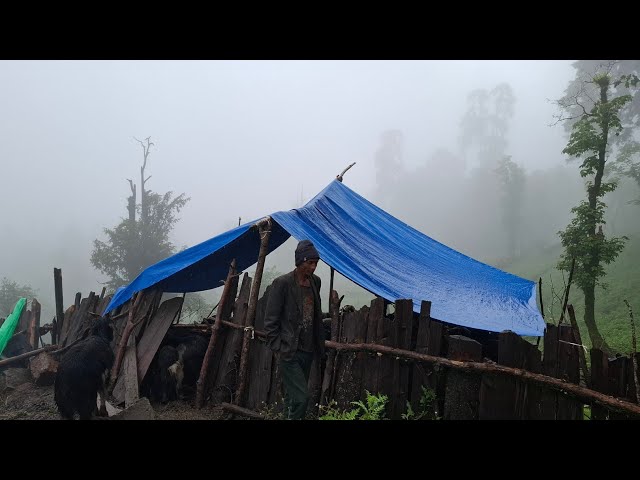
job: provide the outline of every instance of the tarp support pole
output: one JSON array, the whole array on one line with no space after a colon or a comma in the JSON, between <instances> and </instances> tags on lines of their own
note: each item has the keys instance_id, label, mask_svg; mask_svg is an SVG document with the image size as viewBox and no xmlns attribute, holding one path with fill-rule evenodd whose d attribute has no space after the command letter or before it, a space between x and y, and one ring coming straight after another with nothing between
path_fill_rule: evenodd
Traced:
<instances>
[{"instance_id":1,"label":"tarp support pole","mask_svg":"<svg viewBox=\"0 0 640 480\"><path fill-rule=\"evenodd\" d=\"M204 404L205 391L210 359L215 348L219 334L223 311L227 302L231 290L230 286L232 278L236 275L236 259L234 258L231 262L227 277L225 281L221 298L219 302L215 320L207 349L202 363L200 372L196 387L196 408L200 409Z\"/></svg>"},{"instance_id":2,"label":"tarp support pole","mask_svg":"<svg viewBox=\"0 0 640 480\"><path fill-rule=\"evenodd\" d=\"M267 217L256 224L260 235L261 241L255 275L252 284L246 319L245 325L239 370L238 385L235 397L235 404L242 406L248 367L249 350L255 318L258 298L264 266L265 260L267 253L269 240L271 232L272 222L270 217Z\"/></svg>"}]
</instances>

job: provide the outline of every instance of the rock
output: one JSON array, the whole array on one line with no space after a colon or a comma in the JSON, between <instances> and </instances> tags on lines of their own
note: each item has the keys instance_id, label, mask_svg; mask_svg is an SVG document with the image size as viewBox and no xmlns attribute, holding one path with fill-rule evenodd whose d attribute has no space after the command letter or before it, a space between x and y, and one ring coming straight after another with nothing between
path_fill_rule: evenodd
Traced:
<instances>
[{"instance_id":1,"label":"rock","mask_svg":"<svg viewBox=\"0 0 640 480\"><path fill-rule=\"evenodd\" d=\"M43 352L31 359L30 366L30 371L36 385L41 386L54 385L55 378L59 363L53 356L46 352Z\"/></svg>"},{"instance_id":2,"label":"rock","mask_svg":"<svg viewBox=\"0 0 640 480\"><path fill-rule=\"evenodd\" d=\"M155 413L149 401L146 397L142 397L135 402L134 404L117 414L108 418L111 420L155 420Z\"/></svg>"},{"instance_id":3,"label":"rock","mask_svg":"<svg viewBox=\"0 0 640 480\"><path fill-rule=\"evenodd\" d=\"M13 390L22 384L31 382L31 378L29 370L26 368L9 368L4 371L5 383L6 385L5 390Z\"/></svg>"}]
</instances>

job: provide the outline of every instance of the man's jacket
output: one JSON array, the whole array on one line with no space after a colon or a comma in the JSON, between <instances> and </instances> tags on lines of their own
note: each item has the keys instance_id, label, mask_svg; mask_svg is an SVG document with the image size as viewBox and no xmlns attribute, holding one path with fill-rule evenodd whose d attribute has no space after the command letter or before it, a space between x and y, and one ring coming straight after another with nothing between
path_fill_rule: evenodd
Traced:
<instances>
[{"instance_id":1,"label":"man's jacket","mask_svg":"<svg viewBox=\"0 0 640 480\"><path fill-rule=\"evenodd\" d=\"M302 289L298 284L295 278L294 270L275 279L271 286L264 321L264 329L266 333L268 346L275 352L280 354L283 359L287 360L291 359L297 350L302 322ZM324 329L322 325L322 313L320 296L321 280L318 276L313 275L310 284L314 300L313 330L316 353L324 356Z\"/></svg>"}]
</instances>

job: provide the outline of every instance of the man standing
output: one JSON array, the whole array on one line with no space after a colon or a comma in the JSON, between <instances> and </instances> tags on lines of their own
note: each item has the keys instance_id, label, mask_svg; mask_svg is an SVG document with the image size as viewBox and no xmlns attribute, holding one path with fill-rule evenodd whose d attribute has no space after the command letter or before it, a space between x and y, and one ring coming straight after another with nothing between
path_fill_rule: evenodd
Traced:
<instances>
[{"instance_id":1,"label":"man standing","mask_svg":"<svg viewBox=\"0 0 640 480\"><path fill-rule=\"evenodd\" d=\"M311 240L301 240L295 251L295 270L279 277L273 281L267 304L264 325L268 344L279 360L284 394L285 416L289 419L304 419L310 398L308 383L312 363L315 353L319 361L324 355L324 330L322 326L322 315L320 295L321 279L314 274L319 260L319 255Z\"/></svg>"}]
</instances>

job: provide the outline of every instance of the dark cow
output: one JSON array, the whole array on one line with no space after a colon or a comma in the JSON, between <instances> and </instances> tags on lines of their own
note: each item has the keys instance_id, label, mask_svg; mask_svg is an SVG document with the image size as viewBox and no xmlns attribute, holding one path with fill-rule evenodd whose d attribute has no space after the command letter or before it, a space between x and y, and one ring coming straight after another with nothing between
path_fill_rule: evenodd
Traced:
<instances>
[{"instance_id":1,"label":"dark cow","mask_svg":"<svg viewBox=\"0 0 640 480\"><path fill-rule=\"evenodd\" d=\"M164 345L159 349L150 366L148 372L143 381L142 390L144 394L154 401L164 403L178 399L179 397L183 379L183 367L177 349L170 345Z\"/></svg>"},{"instance_id":2,"label":"dark cow","mask_svg":"<svg viewBox=\"0 0 640 480\"><path fill-rule=\"evenodd\" d=\"M114 354L110 346L113 336L113 329L111 323L103 316L93 322L89 336L70 348L61 358L56 377L54 391L54 398L61 416L66 419L73 419L76 412L81 420L91 419L97 412L97 392L101 397L100 414L106 415L105 400L106 392L110 371L114 362Z\"/></svg>"},{"instance_id":3,"label":"dark cow","mask_svg":"<svg viewBox=\"0 0 640 480\"><path fill-rule=\"evenodd\" d=\"M143 395L154 401L164 403L176 399L183 399L194 393L205 353L208 346L209 338L197 333L181 331L177 329L169 329L166 334L158 351L151 364L147 373L144 378L141 388Z\"/></svg>"},{"instance_id":4,"label":"dark cow","mask_svg":"<svg viewBox=\"0 0 640 480\"><path fill-rule=\"evenodd\" d=\"M186 336L178 346L177 349L183 367L184 377L182 385L188 387L187 390L195 390L196 385L199 377L202 364L208 345L208 340L201 335L193 334L195 335Z\"/></svg>"}]
</instances>

